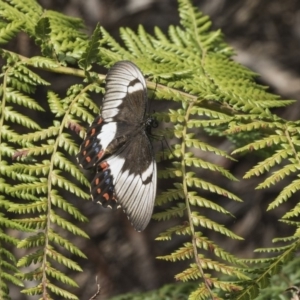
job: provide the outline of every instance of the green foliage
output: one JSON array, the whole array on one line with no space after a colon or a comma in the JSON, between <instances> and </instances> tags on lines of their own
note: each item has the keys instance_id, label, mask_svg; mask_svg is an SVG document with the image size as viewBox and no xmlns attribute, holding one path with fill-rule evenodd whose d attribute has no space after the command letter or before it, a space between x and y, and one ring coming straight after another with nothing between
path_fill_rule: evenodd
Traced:
<instances>
[{"instance_id":1,"label":"green foliage","mask_svg":"<svg viewBox=\"0 0 300 300\"><path fill-rule=\"evenodd\" d=\"M187 295L193 291L194 288L195 290L196 284L194 283L182 283L178 284L171 284L165 285L159 289L155 291L152 291L138 294L138 293L133 294L133 293L123 295L111 298L111 300L185 300Z\"/></svg>"},{"instance_id":2,"label":"green foliage","mask_svg":"<svg viewBox=\"0 0 300 300\"><path fill-rule=\"evenodd\" d=\"M43 299L51 298L78 299L72 291L78 284L63 272L63 268L82 271L73 257L85 257L84 253L65 237L66 232L86 238L86 234L76 223L87 221L78 208L67 199L74 198L89 199L85 189L89 184L73 159L79 147L75 139L76 133L83 137L85 127L99 111L98 106L91 99L91 93L103 93L103 75L92 72L93 64L109 67L119 60L131 60L139 66L148 79L147 84L157 99L174 101L173 109L156 113L157 120L169 124L160 134L176 141L172 150L167 153L172 165L159 173L160 181L171 180L174 186L158 195L156 203L161 210L152 217L159 221L174 219L180 222L160 233L157 240L165 243L180 236L181 245L171 253L157 257L171 262L186 261L186 267L174 277L186 283L164 287L156 291L141 295L125 295L114 299L255 299L264 288L269 289L272 277L291 261L299 247L299 203L290 201L299 188L299 139L300 123L284 120L272 113L271 108L288 106L294 101L284 100L268 92L254 81L256 75L232 60L233 50L224 42L222 32L210 30L211 21L192 6L189 0L178 0L181 26L170 26L167 36L157 27L150 36L141 25L136 33L128 28L120 28L120 35L125 47L116 42L103 27L97 25L90 39L83 31L84 27L81 20L45 10L34 0L0 0L0 42L3 46L23 30L38 46L42 55L29 58L1 49L1 54L6 63L2 66L0 93L0 175L0 298L9 299L9 284L23 285L23 281L33 281L31 287L21 290L28 295L42 295ZM229 154L209 143L208 135L227 138L238 146L231 154L259 153L261 161L247 172L244 179L265 175L257 189L268 188L287 177L293 178L269 205L269 211L289 201L291 208L279 221L296 228L295 235L274 239L280 246L256 250L261 253L268 253L269 257L250 260L240 259L209 238L210 232L228 239L242 240L236 234L207 215L233 217L219 202L224 201L242 201L239 197L219 185L217 179L222 177L229 181L236 181L235 176L219 164L208 160L205 153L227 161L235 159ZM64 98L57 95L55 87L35 73L39 69L83 78L82 83L69 87ZM50 115L51 124L39 124L34 121L36 113ZM39 85L47 89L47 98L36 100L34 94ZM15 247L24 248L27 254L17 260L9 250ZM26 236L19 239L8 234L8 229L17 232L26 232ZM205 172L213 172L216 179L213 183L204 179ZM23 268L30 266L30 271L22 273ZM163 156L158 152L157 161Z\"/></svg>"}]
</instances>

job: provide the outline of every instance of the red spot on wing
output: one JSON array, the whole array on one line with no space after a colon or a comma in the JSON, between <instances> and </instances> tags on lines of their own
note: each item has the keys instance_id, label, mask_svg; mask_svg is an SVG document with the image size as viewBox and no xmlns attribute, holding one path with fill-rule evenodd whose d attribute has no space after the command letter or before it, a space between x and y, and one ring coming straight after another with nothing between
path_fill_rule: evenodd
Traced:
<instances>
[{"instance_id":1,"label":"red spot on wing","mask_svg":"<svg viewBox=\"0 0 300 300\"><path fill-rule=\"evenodd\" d=\"M103 197L107 202L110 198L110 197L108 193L104 193L103 196Z\"/></svg>"},{"instance_id":2,"label":"red spot on wing","mask_svg":"<svg viewBox=\"0 0 300 300\"><path fill-rule=\"evenodd\" d=\"M109 166L110 165L106 162L108 161L104 161L100 163L100 167L104 170L106 170Z\"/></svg>"},{"instance_id":3,"label":"red spot on wing","mask_svg":"<svg viewBox=\"0 0 300 300\"><path fill-rule=\"evenodd\" d=\"M84 145L86 147L89 145L90 141L91 140L87 139Z\"/></svg>"},{"instance_id":4,"label":"red spot on wing","mask_svg":"<svg viewBox=\"0 0 300 300\"><path fill-rule=\"evenodd\" d=\"M98 159L99 159L103 156L104 152L102 149L97 155Z\"/></svg>"},{"instance_id":5,"label":"red spot on wing","mask_svg":"<svg viewBox=\"0 0 300 300\"><path fill-rule=\"evenodd\" d=\"M88 155L85 159L88 163L92 160L91 159Z\"/></svg>"},{"instance_id":6,"label":"red spot on wing","mask_svg":"<svg viewBox=\"0 0 300 300\"><path fill-rule=\"evenodd\" d=\"M101 194L101 189L99 188L97 188L97 193L100 194Z\"/></svg>"},{"instance_id":7,"label":"red spot on wing","mask_svg":"<svg viewBox=\"0 0 300 300\"><path fill-rule=\"evenodd\" d=\"M93 136L94 135L96 131L95 128L92 128L90 134L90 136Z\"/></svg>"}]
</instances>

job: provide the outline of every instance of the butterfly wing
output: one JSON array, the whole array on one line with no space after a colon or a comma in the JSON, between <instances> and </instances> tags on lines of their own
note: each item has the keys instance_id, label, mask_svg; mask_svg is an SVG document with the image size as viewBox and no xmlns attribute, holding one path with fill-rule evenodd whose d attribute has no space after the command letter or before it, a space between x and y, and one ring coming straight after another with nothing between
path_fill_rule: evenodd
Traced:
<instances>
[{"instance_id":1,"label":"butterfly wing","mask_svg":"<svg viewBox=\"0 0 300 300\"><path fill-rule=\"evenodd\" d=\"M131 134L135 127L139 125L144 119L147 106L147 102L146 83L144 78L139 69L132 63L128 61L119 61L109 71L106 78L106 92L103 100L102 115L98 116L91 125L87 132L85 139L82 144L77 159L80 165L86 169L93 167L106 155L113 153L123 145Z\"/></svg>"},{"instance_id":2,"label":"butterfly wing","mask_svg":"<svg viewBox=\"0 0 300 300\"><path fill-rule=\"evenodd\" d=\"M105 160L100 166L99 170L94 179L91 186L91 193L94 200L105 206L111 206L120 205L130 220L137 231L141 231L145 229L151 219L156 195L156 190L157 172L151 143L147 135L141 131L135 136L134 140L128 142L115 154Z\"/></svg>"},{"instance_id":3,"label":"butterfly wing","mask_svg":"<svg viewBox=\"0 0 300 300\"><path fill-rule=\"evenodd\" d=\"M128 61L120 61L113 66L109 71L106 80L106 93L103 101L102 116L105 122L135 123L140 123L144 119L147 106L147 92L145 79L139 69L132 63Z\"/></svg>"}]
</instances>

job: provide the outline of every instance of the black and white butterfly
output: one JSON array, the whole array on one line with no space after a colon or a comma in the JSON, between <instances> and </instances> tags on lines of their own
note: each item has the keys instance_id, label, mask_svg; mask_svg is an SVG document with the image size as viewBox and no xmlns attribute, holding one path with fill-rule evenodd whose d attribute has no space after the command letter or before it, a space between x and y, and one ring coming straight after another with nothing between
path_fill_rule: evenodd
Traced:
<instances>
[{"instance_id":1,"label":"black and white butterfly","mask_svg":"<svg viewBox=\"0 0 300 300\"><path fill-rule=\"evenodd\" d=\"M156 194L157 171L151 142L149 138L151 134L151 129L156 123L155 119L146 116L148 101L146 83L142 74L136 65L128 61L119 61L109 71L106 78L106 90L103 101L102 114L97 117L88 129L86 137L81 146L81 150L77 157L79 164L85 169L96 167L96 174L91 184L91 198L106 207L117 207L121 206L137 231L143 231L151 220Z\"/></svg>"}]
</instances>

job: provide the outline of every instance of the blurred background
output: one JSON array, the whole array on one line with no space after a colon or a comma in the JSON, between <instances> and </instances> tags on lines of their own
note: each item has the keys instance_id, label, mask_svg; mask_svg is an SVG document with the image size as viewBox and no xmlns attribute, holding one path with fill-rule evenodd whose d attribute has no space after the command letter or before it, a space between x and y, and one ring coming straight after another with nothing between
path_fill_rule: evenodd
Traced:
<instances>
[{"instance_id":1,"label":"blurred background","mask_svg":"<svg viewBox=\"0 0 300 300\"><path fill-rule=\"evenodd\" d=\"M72 291L81 299L89 299L96 291L96 277L101 286L101 295L98 299L103 300L120 293L145 291L157 288L167 283L175 282L174 275L184 269L186 261L174 264L155 259L159 256L168 254L185 242L183 237L170 242L159 242L154 240L160 232L172 225L177 224L174 220L168 223L152 221L143 233L136 233L121 210L113 211L94 206L91 202L75 201L78 206L89 219L88 223L79 225L89 234L91 239L73 238L73 242L88 256L87 260L75 258L83 269L83 273L75 273L71 276L80 285L80 289ZM281 116L290 120L298 120L300 113L300 58L299 54L300 38L300 2L296 0L229 0L194 0L193 4L210 17L213 24L213 29L221 29L228 44L235 49L234 59L259 74L258 82L269 87L271 92L281 95L283 99L296 99L296 103L290 107L274 111ZM208 182L216 182L243 199L244 203L227 202L223 199L214 198L217 203L226 207L237 219L229 218L207 211L207 216L229 227L237 234L243 237L245 241L233 241L211 232L205 232L210 238L227 250L233 252L239 257L253 257L254 248L271 246L272 238L288 234L291 229L283 225L279 226L277 221L290 204L265 214L266 207L278 194L286 182L282 182L272 189L261 191L253 191L258 182L256 178L235 182L231 182L206 171L202 174ZM179 23L177 0L40 0L39 2L44 8L58 11L70 16L83 18L90 34L98 22L118 40L119 27L123 26L130 27L135 30L140 23L152 34L154 25L167 32L169 25ZM254 155L239 157L239 162L231 162L205 153L205 159L220 164L231 171L240 180L248 169L256 163L257 159ZM47 74L47 78L53 85L57 93L63 96L68 86L81 81L77 78L65 78L61 75ZM31 57L37 50L26 35L19 35L13 50L25 56ZM234 148L229 142L219 138L214 141L214 145L230 153ZM34 299L20 296L17 289L12 291L13 299ZM159 182L158 187L165 187L165 183Z\"/></svg>"}]
</instances>

